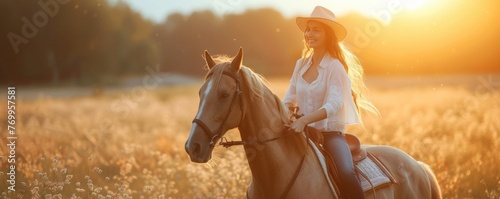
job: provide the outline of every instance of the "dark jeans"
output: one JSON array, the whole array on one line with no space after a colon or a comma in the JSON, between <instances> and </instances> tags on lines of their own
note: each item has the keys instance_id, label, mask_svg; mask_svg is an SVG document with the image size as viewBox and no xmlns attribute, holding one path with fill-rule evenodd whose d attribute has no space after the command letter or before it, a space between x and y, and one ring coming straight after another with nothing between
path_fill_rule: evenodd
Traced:
<instances>
[{"instance_id":1,"label":"dark jeans","mask_svg":"<svg viewBox=\"0 0 500 199\"><path fill-rule=\"evenodd\" d=\"M349 147L348 146L345 137L342 133L338 132L323 132L324 140L324 147L328 152L332 158L338 170L341 182L340 183L340 187L342 191L346 198L355 199L365 199L364 194L360 183L357 178L355 171L354 166Z\"/></svg>"}]
</instances>

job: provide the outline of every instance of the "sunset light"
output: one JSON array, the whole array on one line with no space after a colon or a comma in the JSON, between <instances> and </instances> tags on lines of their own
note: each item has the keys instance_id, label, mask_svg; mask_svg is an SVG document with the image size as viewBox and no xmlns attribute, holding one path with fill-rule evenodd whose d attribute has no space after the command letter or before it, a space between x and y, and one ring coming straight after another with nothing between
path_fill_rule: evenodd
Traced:
<instances>
[{"instance_id":1,"label":"sunset light","mask_svg":"<svg viewBox=\"0 0 500 199\"><path fill-rule=\"evenodd\" d=\"M428 0L410 0L410 1L403 3L405 8L408 10L416 10L424 6L428 3Z\"/></svg>"},{"instance_id":2,"label":"sunset light","mask_svg":"<svg viewBox=\"0 0 500 199\"><path fill-rule=\"evenodd\" d=\"M198 0L184 1L162 0L62 0L0 1L0 125L0 188L0 198L229 198L363 198L349 196L365 194L365 198L500 198L500 156L496 153L500 147L500 0ZM323 168L326 162L339 162L328 168ZM317 150L328 154L313 154Z\"/></svg>"}]
</instances>

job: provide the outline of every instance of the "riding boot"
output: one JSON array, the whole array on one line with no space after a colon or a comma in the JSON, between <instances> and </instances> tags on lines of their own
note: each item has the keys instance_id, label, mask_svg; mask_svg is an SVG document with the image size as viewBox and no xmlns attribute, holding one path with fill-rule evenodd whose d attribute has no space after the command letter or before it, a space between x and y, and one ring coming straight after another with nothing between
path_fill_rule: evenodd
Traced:
<instances>
[{"instance_id":1,"label":"riding boot","mask_svg":"<svg viewBox=\"0 0 500 199\"><path fill-rule=\"evenodd\" d=\"M364 199L365 197L360 183L356 175L352 158L347 142L343 133L336 131L330 132L324 132L324 142L323 146L330 155L335 164L339 174L341 182L340 188L342 189L342 194L345 194L344 198L357 199Z\"/></svg>"}]
</instances>

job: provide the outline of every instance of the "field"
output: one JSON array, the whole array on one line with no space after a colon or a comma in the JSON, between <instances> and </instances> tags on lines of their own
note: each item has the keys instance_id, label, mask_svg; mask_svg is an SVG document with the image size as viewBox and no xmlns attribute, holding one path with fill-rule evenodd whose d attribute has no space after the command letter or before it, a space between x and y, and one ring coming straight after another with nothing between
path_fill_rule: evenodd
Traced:
<instances>
[{"instance_id":1,"label":"field","mask_svg":"<svg viewBox=\"0 0 500 199\"><path fill-rule=\"evenodd\" d=\"M214 159L207 164L192 164L184 150L184 144L188 136L192 119L196 113L198 102L197 90L201 84L192 84L185 86L162 87L152 90L143 86L118 92L99 91L87 96L57 98L42 96L32 99L20 99L16 101L16 128L18 137L15 150L16 166L16 192L7 191L8 155L7 132L3 124L0 133L2 142L0 146L0 192L3 198L225 198L245 198L246 188L250 181L250 174L242 147L223 148L218 146L214 152ZM387 81L381 78L369 81L370 97L381 112L380 116L363 114L364 128L357 126L350 127L349 131L359 136L364 144L389 145L402 149L416 159L429 164L436 174L445 198L500 198L500 155L495 154L500 148L500 87L486 77L473 77L466 85L442 83L412 84L416 81ZM279 96L283 96L288 80L270 80L272 88ZM4 93L0 102L0 122L7 125L7 103ZM227 136L238 140L238 130L231 130Z\"/></svg>"}]
</instances>

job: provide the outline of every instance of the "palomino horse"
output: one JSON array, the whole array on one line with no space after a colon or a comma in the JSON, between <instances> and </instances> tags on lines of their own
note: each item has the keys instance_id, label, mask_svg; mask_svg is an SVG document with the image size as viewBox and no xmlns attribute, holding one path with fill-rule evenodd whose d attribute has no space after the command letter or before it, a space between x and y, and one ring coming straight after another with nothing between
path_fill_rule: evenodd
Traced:
<instances>
[{"instance_id":1,"label":"palomino horse","mask_svg":"<svg viewBox=\"0 0 500 199\"><path fill-rule=\"evenodd\" d=\"M289 133L286 127L289 123L288 114L281 101L265 84L259 75L255 74L252 70L242 65L242 48L232 61L216 63L206 50L205 58L209 71L203 86L199 89L200 100L198 112L195 117L185 148L192 162L204 163L211 159L213 149L219 140L224 140L223 136L229 129L238 128L243 141L239 142L244 147L252 174L252 180L247 191L247 198L339 198L337 193L331 191L329 185L318 161L313 151L306 143L304 136L296 133ZM428 166L414 159L402 151L392 147L384 146L364 146L366 150L378 156L394 176L398 183L377 189L374 193L370 191L365 193L368 198L426 198L441 198L440 188L434 175Z\"/></svg>"}]
</instances>

